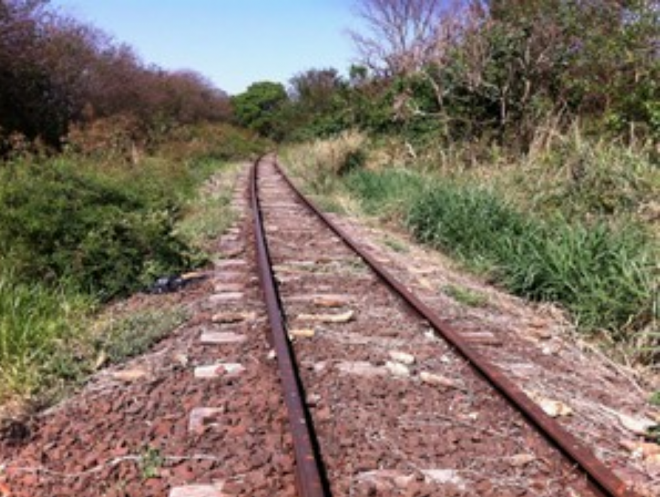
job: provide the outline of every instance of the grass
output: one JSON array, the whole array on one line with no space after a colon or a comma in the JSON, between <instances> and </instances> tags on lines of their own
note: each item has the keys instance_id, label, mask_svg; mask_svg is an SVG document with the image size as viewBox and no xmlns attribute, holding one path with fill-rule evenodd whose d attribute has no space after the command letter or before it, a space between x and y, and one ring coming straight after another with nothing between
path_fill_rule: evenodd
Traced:
<instances>
[{"instance_id":1,"label":"grass","mask_svg":"<svg viewBox=\"0 0 660 497\"><path fill-rule=\"evenodd\" d=\"M657 326L658 259L660 170L654 165L651 151L617 144L587 140L574 130L572 134L555 136L534 148L527 156L509 157L500 149L474 154L459 151L458 146L441 155L440 165L434 169L432 160L426 155L417 165L374 167L370 162L345 174L332 174L333 166L319 173L321 165L308 157L306 164L316 164L315 168L300 174L303 180L311 175L329 176L325 195L331 197L348 193L357 199L363 213L407 227L418 240L452 255L473 271L483 273L515 294L533 300L559 303L571 313L579 330L588 333L605 331L615 341L634 345L638 359L643 351L647 362L656 361L660 355L660 331ZM455 299L479 305L481 300L450 288Z\"/></svg>"},{"instance_id":2,"label":"grass","mask_svg":"<svg viewBox=\"0 0 660 497\"><path fill-rule=\"evenodd\" d=\"M143 479L155 478L160 476L160 471L163 466L165 459L158 448L149 446L145 446L140 457L140 465L141 475Z\"/></svg>"},{"instance_id":3,"label":"grass","mask_svg":"<svg viewBox=\"0 0 660 497\"><path fill-rule=\"evenodd\" d=\"M207 259L212 248L212 242L230 226L235 216L231 209L231 204L235 179L236 168L223 163L214 162L213 174L211 174L203 185L199 194L187 200L183 208L182 218L177 225L175 232L190 246L195 248L198 252L197 257L203 260Z\"/></svg>"},{"instance_id":4,"label":"grass","mask_svg":"<svg viewBox=\"0 0 660 497\"><path fill-rule=\"evenodd\" d=\"M382 219L396 219L405 211L408 200L424 189L425 178L420 175L403 168L390 168L377 172L361 169L353 172L346 177L345 183L349 191L360 199L361 204L365 212L370 215L376 215Z\"/></svg>"},{"instance_id":5,"label":"grass","mask_svg":"<svg viewBox=\"0 0 660 497\"><path fill-rule=\"evenodd\" d=\"M382 242L388 247L394 251L398 253L405 253L409 252L409 247L403 241L390 237L385 237Z\"/></svg>"},{"instance_id":6,"label":"grass","mask_svg":"<svg viewBox=\"0 0 660 497\"><path fill-rule=\"evenodd\" d=\"M161 308L149 308L140 310L112 319L106 323L102 323L98 330L90 339L96 356L103 358L105 363L117 363L122 362L129 358L142 354L180 325L185 322L188 317L186 312L182 307L174 306L165 309Z\"/></svg>"},{"instance_id":7,"label":"grass","mask_svg":"<svg viewBox=\"0 0 660 497\"><path fill-rule=\"evenodd\" d=\"M90 299L62 288L58 289L48 288L41 284L29 284L17 282L10 271L0 269L0 400L16 394L25 395L32 393L43 385L50 376L48 372L62 362L58 355L59 345L73 339L82 328L81 324L93 307Z\"/></svg>"},{"instance_id":8,"label":"grass","mask_svg":"<svg viewBox=\"0 0 660 497\"><path fill-rule=\"evenodd\" d=\"M342 187L340 178L355 169L360 168L365 159L364 145L366 138L362 133L352 131L344 133L333 139L318 140L286 150L284 154L286 162L292 166L293 173L301 178L306 192L315 195L327 196Z\"/></svg>"},{"instance_id":9,"label":"grass","mask_svg":"<svg viewBox=\"0 0 660 497\"><path fill-rule=\"evenodd\" d=\"M488 297L484 294L468 288L455 285L447 285L442 288L443 292L458 302L470 307L485 307L488 303Z\"/></svg>"},{"instance_id":10,"label":"grass","mask_svg":"<svg viewBox=\"0 0 660 497\"><path fill-rule=\"evenodd\" d=\"M660 407L660 391L654 391L649 398L649 402L650 404L655 406Z\"/></svg>"},{"instance_id":11,"label":"grass","mask_svg":"<svg viewBox=\"0 0 660 497\"><path fill-rule=\"evenodd\" d=\"M217 135L211 127L198 130L180 130L188 134L168 143L155 155L143 158L138 166L102 157L69 154L45 159L25 157L0 165L0 401L33 398L45 405L82 382L102 364L115 363L144 352L187 319L181 307L144 308L97 323L105 301L148 287L156 277L189 269L203 263L211 240L227 228L232 218L229 206L233 181L224 159L256 150L244 136L227 129Z\"/></svg>"},{"instance_id":12,"label":"grass","mask_svg":"<svg viewBox=\"0 0 660 497\"><path fill-rule=\"evenodd\" d=\"M580 328L587 330L605 329L614 335L622 334L648 322L651 304L653 259L650 245L644 235L633 230L615 230L601 223L590 225L570 222L560 217L549 220L540 220L521 213L491 192L445 182L434 186L415 200L408 213L407 224L419 240L469 262L474 261L481 266L488 267L510 291L532 300L559 302L571 312Z\"/></svg>"}]
</instances>

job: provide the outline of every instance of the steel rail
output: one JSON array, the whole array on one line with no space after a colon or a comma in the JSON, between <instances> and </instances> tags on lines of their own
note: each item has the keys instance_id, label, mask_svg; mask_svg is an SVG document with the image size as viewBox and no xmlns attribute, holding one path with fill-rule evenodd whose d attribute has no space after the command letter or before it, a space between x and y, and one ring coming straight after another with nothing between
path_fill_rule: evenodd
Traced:
<instances>
[{"instance_id":1,"label":"steel rail","mask_svg":"<svg viewBox=\"0 0 660 497\"><path fill-rule=\"evenodd\" d=\"M418 315L428 321L434 330L468 360L474 369L487 379L492 386L519 411L525 416L538 431L582 470L587 476L594 491L606 497L640 497L631 489L575 437L548 415L505 375L503 371L488 360L474 348L467 343L457 330L439 316L392 275L371 255L364 250L350 236L298 190L276 161L275 168L291 189L306 207L320 218L341 240L363 259L366 263L387 285L404 299Z\"/></svg>"},{"instance_id":2,"label":"steel rail","mask_svg":"<svg viewBox=\"0 0 660 497\"><path fill-rule=\"evenodd\" d=\"M272 271L270 257L263 224L263 217L258 196L258 167L262 157L252 167L250 174L250 195L259 273L271 331L269 341L275 350L294 447L296 467L296 482L300 497L329 497L330 494L314 433L310 414L306 407L303 389L286 331L278 292Z\"/></svg>"}]
</instances>

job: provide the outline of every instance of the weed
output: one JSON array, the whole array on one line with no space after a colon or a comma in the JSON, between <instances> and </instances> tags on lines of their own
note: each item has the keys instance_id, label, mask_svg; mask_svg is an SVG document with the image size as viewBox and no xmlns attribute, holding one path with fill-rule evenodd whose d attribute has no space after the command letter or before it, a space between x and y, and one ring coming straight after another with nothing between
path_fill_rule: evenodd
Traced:
<instances>
[{"instance_id":1,"label":"weed","mask_svg":"<svg viewBox=\"0 0 660 497\"><path fill-rule=\"evenodd\" d=\"M333 197L319 196L314 199L315 204L318 208L327 213L345 214L347 213L345 208L340 201Z\"/></svg>"},{"instance_id":2,"label":"weed","mask_svg":"<svg viewBox=\"0 0 660 497\"><path fill-rule=\"evenodd\" d=\"M400 168L390 168L377 172L362 170L358 170L346 177L346 184L350 192L359 198L366 213L372 215L376 215L384 219L399 218L406 209L411 199L420 194L424 189L426 180L416 173Z\"/></svg>"},{"instance_id":3,"label":"weed","mask_svg":"<svg viewBox=\"0 0 660 497\"><path fill-rule=\"evenodd\" d=\"M10 270L0 268L0 399L15 394L27 394L51 382L53 377L71 375L71 370L64 367L53 369L53 364L59 361L58 345L73 338L83 317L92 307L91 300L71 292L63 287L59 289L50 289L40 284L30 284L17 282Z\"/></svg>"},{"instance_id":4,"label":"weed","mask_svg":"<svg viewBox=\"0 0 660 497\"><path fill-rule=\"evenodd\" d=\"M159 449L151 446L145 446L140 457L140 466L141 474L143 479L156 478L160 476L160 471L165 461Z\"/></svg>"},{"instance_id":5,"label":"weed","mask_svg":"<svg viewBox=\"0 0 660 497\"><path fill-rule=\"evenodd\" d=\"M454 285L447 285L442 288L443 292L460 303L472 307L485 307L488 303L488 297L484 294L468 288Z\"/></svg>"},{"instance_id":6,"label":"weed","mask_svg":"<svg viewBox=\"0 0 660 497\"><path fill-rule=\"evenodd\" d=\"M660 407L660 391L655 391L649 398L649 403L652 405Z\"/></svg>"},{"instance_id":7,"label":"weed","mask_svg":"<svg viewBox=\"0 0 660 497\"><path fill-rule=\"evenodd\" d=\"M202 189L201 194L187 201L183 209L183 214L175 229L174 233L185 241L187 245L205 253L210 251L212 242L230 226L234 218L234 214L231 208L231 204L235 174L223 165L219 173L217 170L220 166L216 163L216 173L210 177Z\"/></svg>"},{"instance_id":8,"label":"weed","mask_svg":"<svg viewBox=\"0 0 660 497\"><path fill-rule=\"evenodd\" d=\"M366 139L364 135L354 131L345 132L333 139L317 140L309 144L299 146L286 152L287 162L292 166L295 173L301 177L309 192L318 195L328 195L341 187L340 177L352 171L360 169L366 160L366 155L363 149Z\"/></svg>"},{"instance_id":9,"label":"weed","mask_svg":"<svg viewBox=\"0 0 660 497\"><path fill-rule=\"evenodd\" d=\"M390 237L384 237L383 243L388 247L394 251L400 253L405 253L409 252L409 248L403 241Z\"/></svg>"},{"instance_id":10,"label":"weed","mask_svg":"<svg viewBox=\"0 0 660 497\"><path fill-rule=\"evenodd\" d=\"M187 319L187 315L183 308L174 306L164 309L149 309L126 315L111 321L100 326L93 340L94 348L98 353L106 356L111 363L116 363L140 354L148 350L152 345L165 336Z\"/></svg>"}]
</instances>

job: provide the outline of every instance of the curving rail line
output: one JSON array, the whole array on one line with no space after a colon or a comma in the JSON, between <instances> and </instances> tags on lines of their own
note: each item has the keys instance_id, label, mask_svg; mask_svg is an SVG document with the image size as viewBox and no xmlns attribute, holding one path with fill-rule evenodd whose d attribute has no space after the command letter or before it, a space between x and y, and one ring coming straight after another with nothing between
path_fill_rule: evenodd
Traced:
<instances>
[{"instance_id":1,"label":"curving rail line","mask_svg":"<svg viewBox=\"0 0 660 497\"><path fill-rule=\"evenodd\" d=\"M398 281L371 255L365 251L335 223L321 211L295 187L276 162L276 169L301 202L312 212L349 247L398 295L411 306L419 316L428 321L435 332L452 346L517 410L522 413L537 430L579 468L585 473L595 492L607 497L639 497L586 447L538 406L498 368L466 342L454 328L442 319ZM301 497L323 497L331 495L318 448L310 415L306 407L302 385L286 332L278 293L271 267L257 185L260 158L252 167L250 183L250 192L256 242L258 265L271 328L270 342L276 352L294 445L298 488Z\"/></svg>"}]
</instances>

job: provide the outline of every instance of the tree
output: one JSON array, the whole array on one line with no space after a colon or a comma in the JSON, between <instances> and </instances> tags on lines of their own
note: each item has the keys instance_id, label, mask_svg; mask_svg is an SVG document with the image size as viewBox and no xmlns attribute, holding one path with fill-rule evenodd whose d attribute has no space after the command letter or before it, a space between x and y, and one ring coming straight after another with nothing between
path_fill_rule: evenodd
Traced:
<instances>
[{"instance_id":1,"label":"tree","mask_svg":"<svg viewBox=\"0 0 660 497\"><path fill-rule=\"evenodd\" d=\"M288 101L288 96L283 85L279 83L264 81L251 84L247 90L231 99L235 119L241 125L254 130L264 136L280 141L284 136L284 126L280 113Z\"/></svg>"},{"instance_id":2,"label":"tree","mask_svg":"<svg viewBox=\"0 0 660 497\"><path fill-rule=\"evenodd\" d=\"M638 134L660 136L660 44L660 0L456 0L452 11L441 8L448 3L429 0L359 0L359 13L366 25L365 34L353 33L354 40L372 74L389 85L392 105L391 114L408 130L409 121L424 121L424 129L440 129L450 138L494 138L527 147L541 123L550 118L562 125L579 116ZM440 119L442 126L429 126L426 120Z\"/></svg>"},{"instance_id":3,"label":"tree","mask_svg":"<svg viewBox=\"0 0 660 497\"><path fill-rule=\"evenodd\" d=\"M101 31L48 9L48 0L0 0L0 157L11 149L8 138L15 134L31 140L39 139L54 147L59 147L72 128L76 128L78 138L83 137L86 125L92 128L95 120L106 120L106 125L95 128L127 135L136 142L146 143L151 136L177 125L209 120L223 120L229 117L229 98L200 75L191 71L168 72L143 63L130 47L118 43Z\"/></svg>"},{"instance_id":4,"label":"tree","mask_svg":"<svg viewBox=\"0 0 660 497\"><path fill-rule=\"evenodd\" d=\"M351 36L363 60L364 64L380 75L391 76L406 74L417 71L427 63L435 50L438 30L444 13L442 0L358 0L357 15L365 22L367 33L352 31Z\"/></svg>"}]
</instances>

